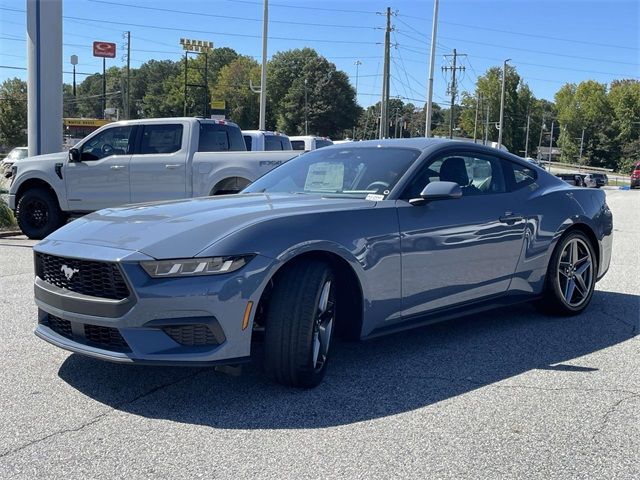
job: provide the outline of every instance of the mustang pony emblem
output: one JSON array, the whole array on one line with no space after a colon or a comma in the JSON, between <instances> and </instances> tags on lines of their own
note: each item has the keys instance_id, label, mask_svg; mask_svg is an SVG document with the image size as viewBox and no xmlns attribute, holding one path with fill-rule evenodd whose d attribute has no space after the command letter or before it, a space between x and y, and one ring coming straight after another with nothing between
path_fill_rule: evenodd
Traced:
<instances>
[{"instance_id":1,"label":"mustang pony emblem","mask_svg":"<svg viewBox=\"0 0 640 480\"><path fill-rule=\"evenodd\" d=\"M67 279L67 280L71 280L74 275L74 274L80 272L78 271L80 270L71 268L66 265L61 265L61 270L64 274Z\"/></svg>"}]
</instances>

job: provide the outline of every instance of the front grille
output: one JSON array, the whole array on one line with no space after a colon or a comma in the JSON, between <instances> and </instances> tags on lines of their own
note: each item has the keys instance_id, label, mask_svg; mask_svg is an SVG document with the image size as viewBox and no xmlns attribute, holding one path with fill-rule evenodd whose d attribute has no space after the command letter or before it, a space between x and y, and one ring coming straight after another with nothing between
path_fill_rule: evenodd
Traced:
<instances>
[{"instance_id":1,"label":"front grille","mask_svg":"<svg viewBox=\"0 0 640 480\"><path fill-rule=\"evenodd\" d=\"M85 295L102 298L120 300L129 297L130 292L117 265L112 263L74 259L54 256L40 253L36 253L36 274L43 280L57 287Z\"/></svg>"},{"instance_id":2,"label":"front grille","mask_svg":"<svg viewBox=\"0 0 640 480\"><path fill-rule=\"evenodd\" d=\"M217 345L220 343L216 338L211 330L207 325L201 324L194 324L196 325L173 326L163 327L163 331L175 341L181 345L190 346L204 346Z\"/></svg>"},{"instance_id":3,"label":"front grille","mask_svg":"<svg viewBox=\"0 0 640 480\"><path fill-rule=\"evenodd\" d=\"M84 327L85 337L88 342L110 350L126 351L130 350L128 345L117 329L109 327L100 326L85 324Z\"/></svg>"},{"instance_id":4,"label":"front grille","mask_svg":"<svg viewBox=\"0 0 640 480\"><path fill-rule=\"evenodd\" d=\"M86 324L72 322L49 314L39 322L60 335L82 344L99 347L108 350L122 352L130 352L131 350L127 343L120 333L116 328Z\"/></svg>"},{"instance_id":5,"label":"front grille","mask_svg":"<svg viewBox=\"0 0 640 480\"><path fill-rule=\"evenodd\" d=\"M49 327L52 330L60 335L70 339L74 338L73 337L71 322L52 315L49 315L43 323Z\"/></svg>"}]
</instances>

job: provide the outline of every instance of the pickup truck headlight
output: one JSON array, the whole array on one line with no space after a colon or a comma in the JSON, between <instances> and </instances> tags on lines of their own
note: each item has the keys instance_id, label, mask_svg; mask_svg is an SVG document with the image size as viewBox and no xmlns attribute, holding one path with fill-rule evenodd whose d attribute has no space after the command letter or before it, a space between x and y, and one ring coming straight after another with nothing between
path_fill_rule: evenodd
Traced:
<instances>
[{"instance_id":1,"label":"pickup truck headlight","mask_svg":"<svg viewBox=\"0 0 640 480\"><path fill-rule=\"evenodd\" d=\"M183 259L152 261L144 261L139 263L151 278L161 278L195 276L212 275L229 273L238 270L248 263L255 255L242 255L240 256L218 257Z\"/></svg>"}]
</instances>

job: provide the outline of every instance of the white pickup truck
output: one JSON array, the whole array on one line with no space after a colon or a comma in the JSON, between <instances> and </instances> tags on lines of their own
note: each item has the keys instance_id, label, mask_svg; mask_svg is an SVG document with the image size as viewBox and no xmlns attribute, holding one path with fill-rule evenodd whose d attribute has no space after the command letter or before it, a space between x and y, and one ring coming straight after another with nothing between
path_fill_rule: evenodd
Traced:
<instances>
[{"instance_id":1,"label":"white pickup truck","mask_svg":"<svg viewBox=\"0 0 640 480\"><path fill-rule=\"evenodd\" d=\"M194 118L166 118L115 122L102 127L84 139L69 151L26 158L14 165L8 205L15 212L19 227L29 238L41 239L60 227L70 215L79 214L124 204L236 193L271 169L300 154L294 151L247 152L240 128L231 122Z\"/></svg>"},{"instance_id":2,"label":"white pickup truck","mask_svg":"<svg viewBox=\"0 0 640 480\"><path fill-rule=\"evenodd\" d=\"M262 151L293 150L291 143L288 136L278 132L255 130L243 130L242 132L247 150L250 151Z\"/></svg>"}]
</instances>

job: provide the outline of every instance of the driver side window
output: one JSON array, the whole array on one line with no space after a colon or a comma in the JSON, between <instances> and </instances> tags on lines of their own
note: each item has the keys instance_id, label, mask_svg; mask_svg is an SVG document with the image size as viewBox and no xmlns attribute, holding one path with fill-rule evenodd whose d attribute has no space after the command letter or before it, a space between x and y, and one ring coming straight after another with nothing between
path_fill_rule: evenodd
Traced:
<instances>
[{"instance_id":1,"label":"driver side window","mask_svg":"<svg viewBox=\"0 0 640 480\"><path fill-rule=\"evenodd\" d=\"M87 161L98 160L113 155L124 155L129 154L131 150L133 126L123 126L119 127L115 127L105 130L87 142L82 146L81 157L81 161Z\"/></svg>"},{"instance_id":2,"label":"driver side window","mask_svg":"<svg viewBox=\"0 0 640 480\"><path fill-rule=\"evenodd\" d=\"M429 163L416 174L401 197L405 199L417 198L428 183L435 181L445 181L457 183L461 188L463 196L485 195L506 192L506 188L500 160L483 154L467 153L456 153L438 157Z\"/></svg>"}]
</instances>

